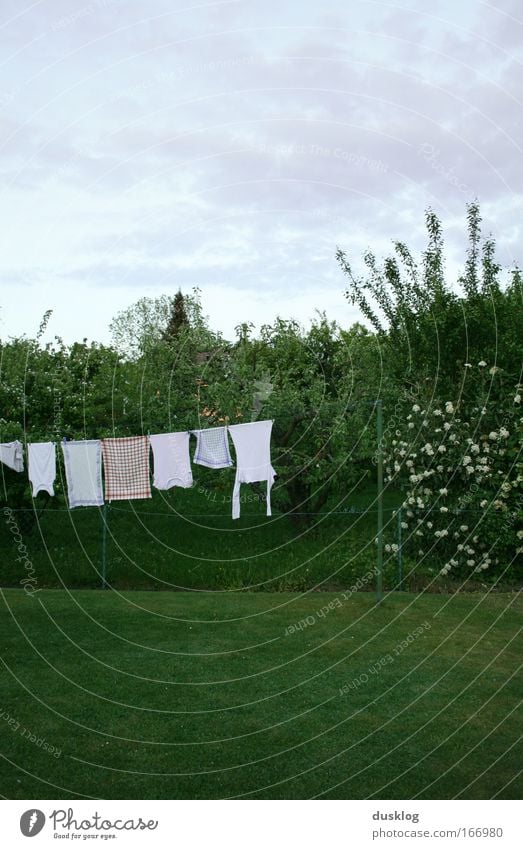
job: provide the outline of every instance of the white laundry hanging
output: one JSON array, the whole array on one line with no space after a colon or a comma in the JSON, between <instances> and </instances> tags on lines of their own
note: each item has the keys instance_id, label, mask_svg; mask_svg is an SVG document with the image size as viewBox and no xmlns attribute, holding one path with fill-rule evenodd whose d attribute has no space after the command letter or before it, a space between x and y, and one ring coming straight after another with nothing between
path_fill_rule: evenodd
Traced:
<instances>
[{"instance_id":1,"label":"white laundry hanging","mask_svg":"<svg viewBox=\"0 0 523 849\"><path fill-rule=\"evenodd\" d=\"M193 482L189 451L189 432L175 432L162 434L150 435L149 439L153 454L154 464L153 483L154 487L160 490L166 490L174 486L188 488L192 486Z\"/></svg>"},{"instance_id":2,"label":"white laundry hanging","mask_svg":"<svg viewBox=\"0 0 523 849\"><path fill-rule=\"evenodd\" d=\"M193 461L194 463L215 469L227 468L233 465L229 449L226 427L218 427L201 430L194 430L190 432L197 437L197 443Z\"/></svg>"},{"instance_id":3,"label":"white laundry hanging","mask_svg":"<svg viewBox=\"0 0 523 849\"><path fill-rule=\"evenodd\" d=\"M6 443L0 443L0 461L6 465L14 471L21 472L24 470L23 454L23 446L21 442L17 440Z\"/></svg>"},{"instance_id":4,"label":"white laundry hanging","mask_svg":"<svg viewBox=\"0 0 523 849\"><path fill-rule=\"evenodd\" d=\"M68 492L69 508L73 508L81 506L100 506L104 503L102 487L102 476L101 467L102 461L101 440L83 440L67 441L62 441L62 447Z\"/></svg>"},{"instance_id":5,"label":"white laundry hanging","mask_svg":"<svg viewBox=\"0 0 523 849\"><path fill-rule=\"evenodd\" d=\"M32 494L34 498L41 491L47 491L50 495L54 496L54 483L56 476L56 451L54 442L28 443L28 476L32 486Z\"/></svg>"},{"instance_id":6,"label":"white laundry hanging","mask_svg":"<svg viewBox=\"0 0 523 849\"><path fill-rule=\"evenodd\" d=\"M267 420L228 426L229 431L234 443L236 454L236 474L233 492L232 507L232 519L240 518L240 484L267 481L267 516L271 515L270 493L276 474L271 464L270 449L270 443L273 421Z\"/></svg>"}]
</instances>

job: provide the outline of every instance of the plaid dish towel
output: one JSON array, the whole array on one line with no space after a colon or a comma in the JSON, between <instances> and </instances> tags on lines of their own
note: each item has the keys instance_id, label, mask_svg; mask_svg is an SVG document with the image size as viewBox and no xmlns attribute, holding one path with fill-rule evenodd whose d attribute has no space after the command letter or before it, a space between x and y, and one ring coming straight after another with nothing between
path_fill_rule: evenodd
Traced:
<instances>
[{"instance_id":1,"label":"plaid dish towel","mask_svg":"<svg viewBox=\"0 0 523 849\"><path fill-rule=\"evenodd\" d=\"M194 455L193 462L197 464L216 469L229 467L233 465L229 450L227 428L225 427L218 427L201 430L190 431L196 436L197 440L196 450Z\"/></svg>"},{"instance_id":2,"label":"plaid dish towel","mask_svg":"<svg viewBox=\"0 0 523 849\"><path fill-rule=\"evenodd\" d=\"M147 435L137 437L113 438L102 439L102 448L104 471L105 497L106 501L151 498L151 491L149 473L149 441Z\"/></svg>"}]
</instances>

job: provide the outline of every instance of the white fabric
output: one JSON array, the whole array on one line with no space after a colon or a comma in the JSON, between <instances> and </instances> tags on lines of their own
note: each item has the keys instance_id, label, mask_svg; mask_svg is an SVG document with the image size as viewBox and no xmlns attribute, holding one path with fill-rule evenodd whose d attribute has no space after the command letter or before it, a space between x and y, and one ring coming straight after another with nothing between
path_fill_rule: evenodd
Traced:
<instances>
[{"instance_id":1,"label":"white fabric","mask_svg":"<svg viewBox=\"0 0 523 849\"><path fill-rule=\"evenodd\" d=\"M54 483L56 475L56 456L55 443L51 442L28 444L28 473L29 479L32 485L32 494L34 498L42 490L47 491L50 495L54 495Z\"/></svg>"},{"instance_id":2,"label":"white fabric","mask_svg":"<svg viewBox=\"0 0 523 849\"><path fill-rule=\"evenodd\" d=\"M197 438L197 445L193 460L197 464L216 469L229 467L233 465L229 449L226 427L213 427L208 429L191 431Z\"/></svg>"},{"instance_id":3,"label":"white fabric","mask_svg":"<svg viewBox=\"0 0 523 849\"><path fill-rule=\"evenodd\" d=\"M153 486L160 490L166 490L174 486L188 488L192 486L193 482L189 451L189 441L190 437L188 432L177 432L149 436L154 461Z\"/></svg>"},{"instance_id":4,"label":"white fabric","mask_svg":"<svg viewBox=\"0 0 523 849\"><path fill-rule=\"evenodd\" d=\"M100 506L104 504L102 485L101 458L101 440L79 440L77 441L62 441L62 447L68 492L68 500L70 509L81 506Z\"/></svg>"},{"instance_id":5,"label":"white fabric","mask_svg":"<svg viewBox=\"0 0 523 849\"><path fill-rule=\"evenodd\" d=\"M6 443L0 443L0 461L15 471L20 472L24 471L23 454L23 448L22 443L17 440Z\"/></svg>"},{"instance_id":6,"label":"white fabric","mask_svg":"<svg viewBox=\"0 0 523 849\"><path fill-rule=\"evenodd\" d=\"M270 442L273 421L262 421L229 426L229 431L236 449L236 477L233 491L232 508L232 519L240 518L240 484L263 481L267 481L267 516L271 515L270 491L272 487L276 473L271 464L270 449Z\"/></svg>"}]
</instances>

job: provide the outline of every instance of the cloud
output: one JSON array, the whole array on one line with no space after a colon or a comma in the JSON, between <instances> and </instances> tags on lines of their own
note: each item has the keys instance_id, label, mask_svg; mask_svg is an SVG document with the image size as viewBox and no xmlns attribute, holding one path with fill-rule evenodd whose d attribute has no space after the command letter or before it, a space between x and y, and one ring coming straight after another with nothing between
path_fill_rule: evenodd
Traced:
<instances>
[{"instance_id":1,"label":"cloud","mask_svg":"<svg viewBox=\"0 0 523 849\"><path fill-rule=\"evenodd\" d=\"M64 331L103 338L114 311L147 294L200 285L212 323L229 331L250 315L290 314L305 321L323 304L346 323L358 318L343 301L344 282L333 258L337 243L349 252L355 265L367 247L386 254L394 237L420 251L425 245L423 210L431 204L446 224L450 268L455 276L463 258L466 202L479 197L486 225L497 236L502 259L512 263L521 240L521 101L518 88L521 66L519 7L509 0L499 9L467 0L460 4L444 0L434 9L416 3L402 7L370 2L316 4L232 2L188 6L157 0L150 6L119 0L93 0L72 5L64 0L54 0L2 18L7 56L0 100L0 135L3 230L0 269L5 281L20 283L34 295L34 307L52 306L72 288L83 305L81 318L64 319ZM24 326L13 311L8 311L13 329Z\"/></svg>"}]
</instances>

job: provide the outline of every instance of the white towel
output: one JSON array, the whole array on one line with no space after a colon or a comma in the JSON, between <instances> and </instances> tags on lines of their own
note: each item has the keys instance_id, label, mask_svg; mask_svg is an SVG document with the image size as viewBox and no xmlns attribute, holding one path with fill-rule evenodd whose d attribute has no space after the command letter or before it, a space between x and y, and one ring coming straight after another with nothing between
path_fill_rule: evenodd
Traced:
<instances>
[{"instance_id":1,"label":"white towel","mask_svg":"<svg viewBox=\"0 0 523 849\"><path fill-rule=\"evenodd\" d=\"M47 491L50 495L54 495L54 483L56 475L56 456L55 443L51 442L28 444L28 473L29 479L32 485L32 494L34 498L42 490Z\"/></svg>"},{"instance_id":2,"label":"white towel","mask_svg":"<svg viewBox=\"0 0 523 849\"><path fill-rule=\"evenodd\" d=\"M188 432L177 432L149 436L154 461L153 482L154 487L160 490L166 490L174 486L188 488L192 486L193 480L189 452L189 441L190 437Z\"/></svg>"},{"instance_id":3,"label":"white towel","mask_svg":"<svg viewBox=\"0 0 523 849\"><path fill-rule=\"evenodd\" d=\"M62 447L68 492L68 501L70 509L81 506L100 506L104 503L102 487L101 456L101 440L79 440L77 441L62 441Z\"/></svg>"},{"instance_id":4,"label":"white towel","mask_svg":"<svg viewBox=\"0 0 523 849\"><path fill-rule=\"evenodd\" d=\"M15 471L20 472L24 471L23 454L23 448L22 443L17 440L6 443L0 443L0 461Z\"/></svg>"},{"instance_id":5,"label":"white towel","mask_svg":"<svg viewBox=\"0 0 523 849\"><path fill-rule=\"evenodd\" d=\"M271 464L270 449L270 442L273 421L267 420L228 426L236 451L236 477L233 491L232 508L232 519L240 518L240 484L263 481L267 481L267 516L271 515L270 491L272 487L276 473Z\"/></svg>"},{"instance_id":6,"label":"white towel","mask_svg":"<svg viewBox=\"0 0 523 849\"><path fill-rule=\"evenodd\" d=\"M197 438L197 445L193 460L197 464L216 469L229 467L233 465L229 449L226 427L208 428L209 429L191 431Z\"/></svg>"}]
</instances>

